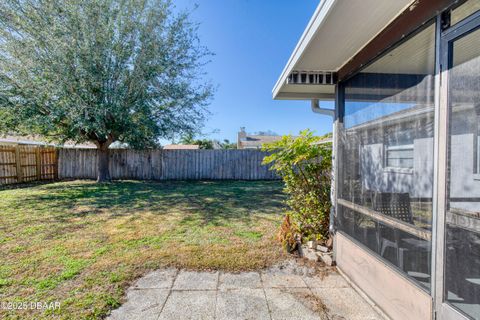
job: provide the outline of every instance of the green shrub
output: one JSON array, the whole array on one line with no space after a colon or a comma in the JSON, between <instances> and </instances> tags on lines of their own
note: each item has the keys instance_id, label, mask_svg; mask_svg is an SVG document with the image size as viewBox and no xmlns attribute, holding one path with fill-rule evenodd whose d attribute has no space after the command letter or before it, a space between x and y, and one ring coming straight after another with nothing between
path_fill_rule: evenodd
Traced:
<instances>
[{"instance_id":1,"label":"green shrub","mask_svg":"<svg viewBox=\"0 0 480 320\"><path fill-rule=\"evenodd\" d=\"M271 169L277 172L282 178L285 184L284 192L289 196L286 202L290 209L286 214L291 217L291 222L304 240L324 240L328 237L329 221L329 214L331 206L330 195L332 161L331 156L332 147L330 143L318 144L324 138L315 136L311 131L305 130L297 137L285 136L279 141L263 145L262 149L272 153L263 160L263 164L271 164Z\"/></svg>"}]
</instances>

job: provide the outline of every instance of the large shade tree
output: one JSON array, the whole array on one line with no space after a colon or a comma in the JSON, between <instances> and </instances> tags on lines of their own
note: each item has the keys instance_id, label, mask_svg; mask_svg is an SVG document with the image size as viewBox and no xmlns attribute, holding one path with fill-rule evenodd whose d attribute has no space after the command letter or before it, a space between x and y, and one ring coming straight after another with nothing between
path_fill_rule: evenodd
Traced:
<instances>
[{"instance_id":1,"label":"large shade tree","mask_svg":"<svg viewBox=\"0 0 480 320\"><path fill-rule=\"evenodd\" d=\"M0 132L11 132L40 135L54 141L93 142L99 150L98 181L110 181L108 168L109 146L117 141L135 148L147 148L155 146L159 138L169 138L198 132L207 113L206 106L212 94L212 88L208 81L203 81L203 68L211 53L199 43L196 24L192 23L187 12L177 12L169 0L9 0L0 2Z\"/></svg>"}]
</instances>

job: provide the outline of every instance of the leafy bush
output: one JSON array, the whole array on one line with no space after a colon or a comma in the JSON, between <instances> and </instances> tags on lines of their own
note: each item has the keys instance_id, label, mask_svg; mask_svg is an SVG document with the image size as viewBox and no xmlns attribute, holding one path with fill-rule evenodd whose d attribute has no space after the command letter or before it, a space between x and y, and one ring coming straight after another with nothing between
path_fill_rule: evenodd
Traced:
<instances>
[{"instance_id":1,"label":"leafy bush","mask_svg":"<svg viewBox=\"0 0 480 320\"><path fill-rule=\"evenodd\" d=\"M331 170L332 161L331 156L332 147L330 143L318 144L325 137L316 137L310 130L305 130L297 137L285 136L279 141L263 145L262 149L272 153L264 158L263 164L271 164L271 169L277 172L282 178L285 184L284 190L288 197L286 203L290 209L287 214L290 218L289 233L293 226L304 240L327 240L329 225L329 214L331 206L330 196ZM291 235L278 235L284 242L286 237L291 239Z\"/></svg>"}]
</instances>

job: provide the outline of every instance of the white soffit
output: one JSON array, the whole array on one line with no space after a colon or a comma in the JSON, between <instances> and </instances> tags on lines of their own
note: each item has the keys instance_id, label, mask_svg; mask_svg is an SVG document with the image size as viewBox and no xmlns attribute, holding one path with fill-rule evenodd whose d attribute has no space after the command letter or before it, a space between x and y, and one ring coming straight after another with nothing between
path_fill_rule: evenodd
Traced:
<instances>
[{"instance_id":1,"label":"white soffit","mask_svg":"<svg viewBox=\"0 0 480 320\"><path fill-rule=\"evenodd\" d=\"M382 57L366 68L361 72L370 73L399 74L408 74L425 75L434 73L435 63L435 25L432 24L414 36Z\"/></svg>"},{"instance_id":2,"label":"white soffit","mask_svg":"<svg viewBox=\"0 0 480 320\"><path fill-rule=\"evenodd\" d=\"M299 89L292 85L285 84L287 77L293 71L337 71L346 63L392 21L410 5L415 0L321 0L321 1L292 54L273 90L273 99L287 99L334 98L334 86L326 86L329 88L321 88L317 85L301 85L307 89Z\"/></svg>"}]
</instances>

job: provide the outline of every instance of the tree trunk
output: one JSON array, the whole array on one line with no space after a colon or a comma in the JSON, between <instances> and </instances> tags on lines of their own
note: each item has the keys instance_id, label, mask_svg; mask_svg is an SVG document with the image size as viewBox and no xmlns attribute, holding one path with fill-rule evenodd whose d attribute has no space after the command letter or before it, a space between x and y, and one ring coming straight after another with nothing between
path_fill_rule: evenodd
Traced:
<instances>
[{"instance_id":1,"label":"tree trunk","mask_svg":"<svg viewBox=\"0 0 480 320\"><path fill-rule=\"evenodd\" d=\"M107 143L103 143L98 145L98 154L97 175L97 182L100 183L110 182L111 180L109 169L109 144Z\"/></svg>"}]
</instances>

